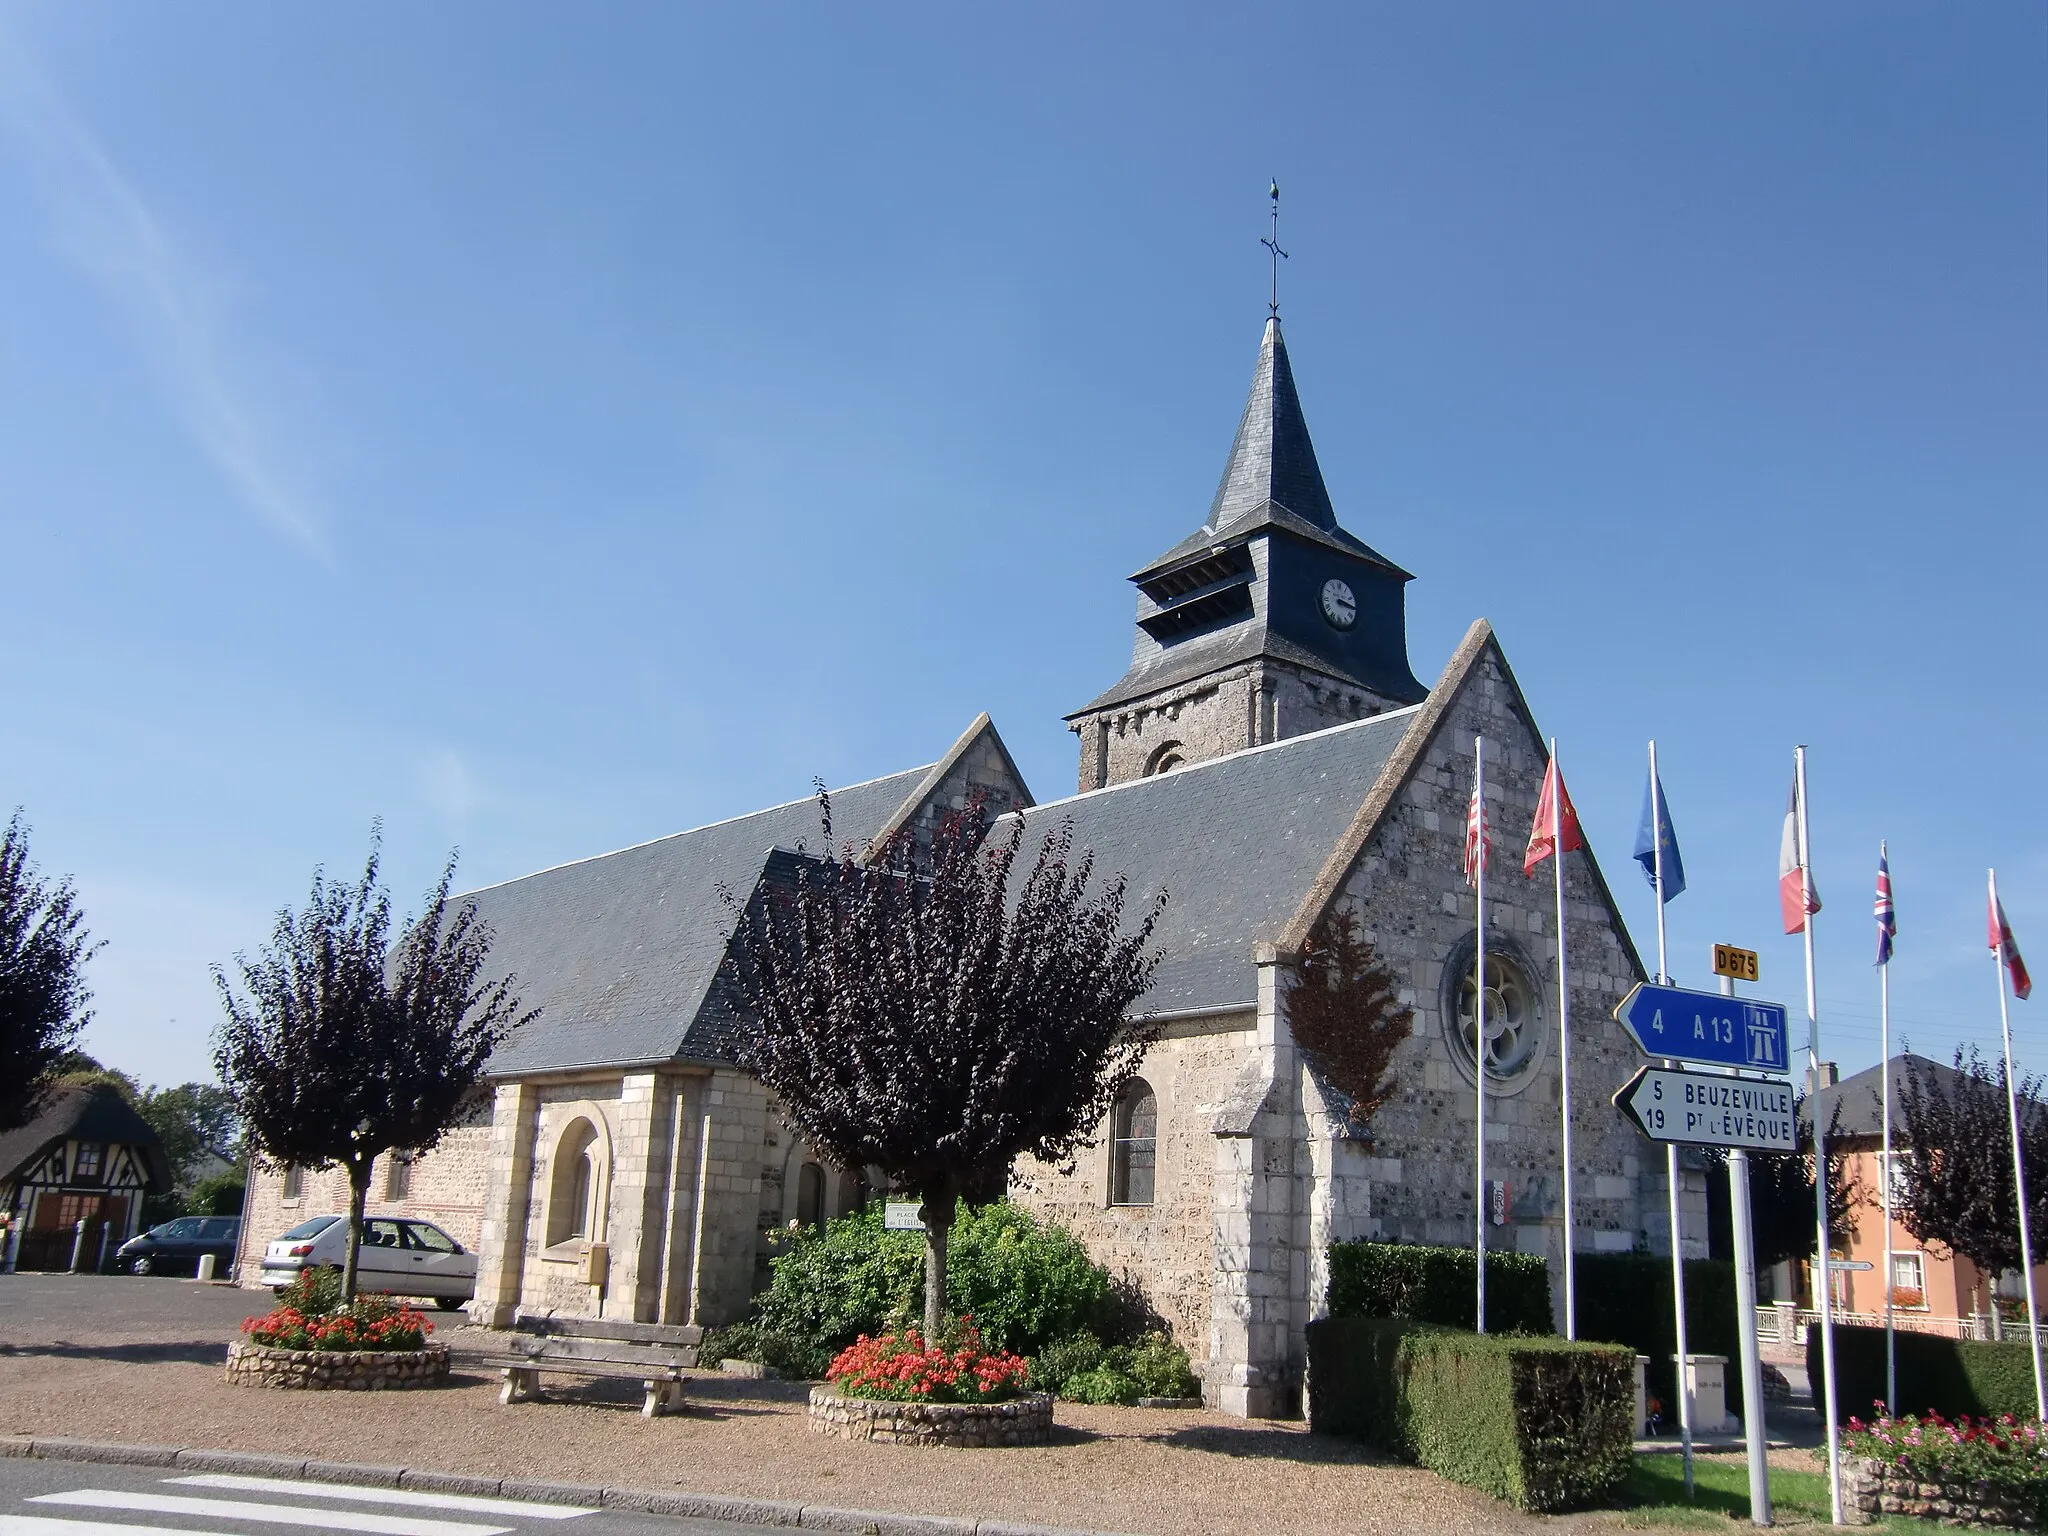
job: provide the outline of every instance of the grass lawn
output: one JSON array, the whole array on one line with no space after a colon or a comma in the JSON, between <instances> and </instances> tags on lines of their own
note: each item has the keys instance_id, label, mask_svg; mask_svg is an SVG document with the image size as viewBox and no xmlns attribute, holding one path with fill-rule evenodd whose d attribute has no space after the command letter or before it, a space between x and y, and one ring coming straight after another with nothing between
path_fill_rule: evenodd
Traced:
<instances>
[{"instance_id":1,"label":"grass lawn","mask_svg":"<svg viewBox=\"0 0 2048 1536\"><path fill-rule=\"evenodd\" d=\"M1747 1466L1740 1462L1695 1460L1695 1498L1686 1500L1682 1456L1676 1452L1635 1456L1632 1472L1617 1501L1628 1506L1621 1523L1630 1529L1655 1527L1709 1530L1749 1529L1749 1494ZM1828 1481L1824 1471L1804 1472L1772 1468L1769 1475L1774 1521L1781 1526L1828 1525L1830 1512ZM1924 1532L1927 1522L1895 1518L1864 1529Z\"/></svg>"}]
</instances>

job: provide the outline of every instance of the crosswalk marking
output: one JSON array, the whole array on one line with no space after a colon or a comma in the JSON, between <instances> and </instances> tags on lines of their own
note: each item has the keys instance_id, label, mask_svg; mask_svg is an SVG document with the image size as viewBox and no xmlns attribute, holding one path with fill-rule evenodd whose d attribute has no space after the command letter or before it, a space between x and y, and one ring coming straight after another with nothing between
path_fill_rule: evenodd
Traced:
<instances>
[{"instance_id":1,"label":"crosswalk marking","mask_svg":"<svg viewBox=\"0 0 2048 1536\"><path fill-rule=\"evenodd\" d=\"M317 1484L289 1479L231 1474L206 1474L164 1479L169 1484L251 1492L290 1494L305 1497L445 1509L500 1516L550 1520L572 1519L595 1513L593 1509L489 1497L335 1484Z\"/></svg>"},{"instance_id":2,"label":"crosswalk marking","mask_svg":"<svg viewBox=\"0 0 2048 1536\"><path fill-rule=\"evenodd\" d=\"M0 1536L231 1536L225 1532L198 1532L187 1529L116 1522L79 1519L62 1519L0 1514Z\"/></svg>"},{"instance_id":3,"label":"crosswalk marking","mask_svg":"<svg viewBox=\"0 0 2048 1536\"><path fill-rule=\"evenodd\" d=\"M306 1509L286 1505L100 1489L87 1489L32 1497L26 1502L221 1518L359 1532L371 1536L508 1536L511 1527L340 1510Z\"/></svg>"}]
</instances>

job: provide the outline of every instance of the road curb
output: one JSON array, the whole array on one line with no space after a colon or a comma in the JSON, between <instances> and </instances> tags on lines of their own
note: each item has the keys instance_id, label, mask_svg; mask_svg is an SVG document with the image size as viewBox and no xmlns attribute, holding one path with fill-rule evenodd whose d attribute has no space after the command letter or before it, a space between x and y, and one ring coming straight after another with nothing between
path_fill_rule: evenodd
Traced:
<instances>
[{"instance_id":1,"label":"road curb","mask_svg":"<svg viewBox=\"0 0 2048 1536\"><path fill-rule=\"evenodd\" d=\"M0 1458L29 1458L137 1465L315 1480L339 1484L516 1498L582 1507L721 1520L732 1523L845 1533L855 1536L1118 1536L1105 1531L865 1510L694 1493L673 1489L642 1489L482 1476L389 1466L297 1459L258 1453L95 1441L49 1436L0 1436Z\"/></svg>"}]
</instances>

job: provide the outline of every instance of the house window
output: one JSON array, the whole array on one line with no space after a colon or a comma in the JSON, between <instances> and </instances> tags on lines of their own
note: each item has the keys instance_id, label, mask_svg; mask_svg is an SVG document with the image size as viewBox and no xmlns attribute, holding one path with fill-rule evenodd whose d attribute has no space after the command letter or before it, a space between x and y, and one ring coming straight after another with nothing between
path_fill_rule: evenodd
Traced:
<instances>
[{"instance_id":1,"label":"house window","mask_svg":"<svg viewBox=\"0 0 2048 1536\"><path fill-rule=\"evenodd\" d=\"M79 1142L77 1150L73 1174L74 1181L81 1183L99 1182L101 1178L104 1153L104 1145L96 1142Z\"/></svg>"},{"instance_id":2,"label":"house window","mask_svg":"<svg viewBox=\"0 0 2048 1536\"><path fill-rule=\"evenodd\" d=\"M390 1153L387 1161L385 1185L385 1200L390 1201L404 1201L410 1195L414 1154L408 1150L396 1150Z\"/></svg>"},{"instance_id":3,"label":"house window","mask_svg":"<svg viewBox=\"0 0 2048 1536\"><path fill-rule=\"evenodd\" d=\"M821 1226L824 1220L825 1173L819 1163L807 1162L800 1167L797 1185L796 1219L805 1226Z\"/></svg>"},{"instance_id":4,"label":"house window","mask_svg":"<svg viewBox=\"0 0 2048 1536\"><path fill-rule=\"evenodd\" d=\"M1148 1206L1153 1203L1156 1154L1157 1108L1154 1092L1141 1080L1133 1080L1120 1094L1112 1117L1111 1166L1111 1204L1127 1206Z\"/></svg>"},{"instance_id":5,"label":"house window","mask_svg":"<svg viewBox=\"0 0 2048 1536\"><path fill-rule=\"evenodd\" d=\"M1896 1308L1925 1309L1928 1305L1925 1291L1924 1258L1920 1253L1895 1254L1892 1261L1891 1303Z\"/></svg>"},{"instance_id":6,"label":"house window","mask_svg":"<svg viewBox=\"0 0 2048 1536\"><path fill-rule=\"evenodd\" d=\"M303 1197L303 1170L296 1164L288 1163L283 1168L281 1197L284 1201L297 1202Z\"/></svg>"},{"instance_id":7,"label":"house window","mask_svg":"<svg viewBox=\"0 0 2048 1536\"><path fill-rule=\"evenodd\" d=\"M564 1131L554 1162L547 1227L549 1245L590 1240L595 1236L597 1199L600 1191L598 1133L588 1119L578 1118Z\"/></svg>"}]
</instances>

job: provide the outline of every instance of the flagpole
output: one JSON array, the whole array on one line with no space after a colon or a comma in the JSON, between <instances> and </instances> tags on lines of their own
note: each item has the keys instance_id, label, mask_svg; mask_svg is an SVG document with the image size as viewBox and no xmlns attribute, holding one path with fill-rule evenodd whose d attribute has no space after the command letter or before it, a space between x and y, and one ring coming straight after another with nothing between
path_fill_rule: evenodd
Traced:
<instances>
[{"instance_id":1,"label":"flagpole","mask_svg":"<svg viewBox=\"0 0 2048 1536\"><path fill-rule=\"evenodd\" d=\"M2044 1383L2033 1259L2031 1248L2017 1094L2013 1069L2007 986L2007 955L2006 932L1996 891L1995 870L1989 872L1990 917L1999 939L1994 952L1998 984L2010 1126L2013 1147L2022 1271L2028 1308L2030 1348L2037 1399L2037 1419L2048 1420L2048 1390L2044 1390Z\"/></svg>"},{"instance_id":2,"label":"flagpole","mask_svg":"<svg viewBox=\"0 0 2048 1536\"><path fill-rule=\"evenodd\" d=\"M1883 1265L1886 1330L1886 1415L1896 1416L1897 1406L1894 1300L1893 1175L1890 1076L1889 1021L1889 949L1879 964L1881 1012L1881 1069L1883 1218L1885 1231ZM1886 843L1881 839L1880 866L1886 873L1886 894L1889 898L1888 852ZM1882 942L1884 917L1879 918Z\"/></svg>"},{"instance_id":3,"label":"flagpole","mask_svg":"<svg viewBox=\"0 0 2048 1536\"><path fill-rule=\"evenodd\" d=\"M1667 1187L1674 1302L1675 1386L1681 1435L1685 1487L1688 1500L1694 1496L1694 1457L1691 1396L1687 1379L1688 1360L1680 1198L1680 1169L1677 1143L1667 1142ZM1657 914L1659 983L1667 983L1664 876L1665 810L1658 770L1655 740L1649 743L1653 870ZM1676 1068L1681 1064L1667 1059L1666 1066Z\"/></svg>"},{"instance_id":4,"label":"flagpole","mask_svg":"<svg viewBox=\"0 0 2048 1536\"><path fill-rule=\"evenodd\" d=\"M1562 1135L1563 1264L1565 1295L1565 1331L1567 1340L1576 1340L1570 1033L1565 926L1566 915L1563 864L1565 853L1562 829L1563 783L1555 738L1550 741L1550 770L1553 782L1551 812L1552 857L1554 868L1557 937L1560 1051L1560 1108Z\"/></svg>"},{"instance_id":5,"label":"flagpole","mask_svg":"<svg viewBox=\"0 0 2048 1536\"><path fill-rule=\"evenodd\" d=\"M1809 1111L1813 1130L1818 1251L1815 1286L1822 1333L1825 1426L1827 1437L1832 1524L1842 1525L1839 1425L1837 1421L1837 1377L1834 1352L1829 1209L1829 1181L1824 1132L1818 1105L1821 1066L1814 953L1812 886L1810 863L1804 744L1795 748L1796 830L1809 1027Z\"/></svg>"},{"instance_id":6,"label":"flagpole","mask_svg":"<svg viewBox=\"0 0 2048 1536\"><path fill-rule=\"evenodd\" d=\"M1485 999L1486 989L1485 868L1486 860L1483 750L1484 736L1475 736L1474 810L1467 819L1468 860L1475 859L1474 851L1470 847L1476 814L1475 919L1476 925L1475 1016L1475 1219L1476 1332L1485 1334L1487 1195L1485 1173L1485 1107L1484 1084L1486 1063Z\"/></svg>"}]
</instances>

